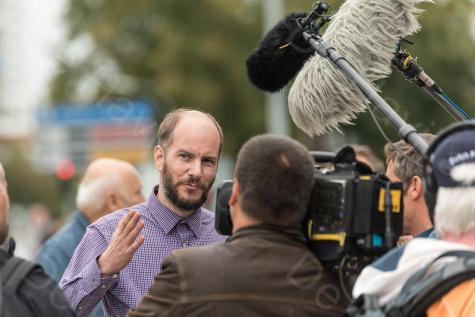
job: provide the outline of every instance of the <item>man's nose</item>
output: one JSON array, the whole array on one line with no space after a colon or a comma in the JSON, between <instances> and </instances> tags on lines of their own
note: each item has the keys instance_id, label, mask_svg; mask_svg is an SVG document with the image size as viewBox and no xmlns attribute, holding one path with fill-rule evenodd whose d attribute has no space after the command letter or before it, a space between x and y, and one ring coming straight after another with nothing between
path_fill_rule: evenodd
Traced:
<instances>
[{"instance_id":1,"label":"man's nose","mask_svg":"<svg viewBox=\"0 0 475 317\"><path fill-rule=\"evenodd\" d=\"M190 164L188 172L190 176L200 178L202 174L202 169L201 160L197 159L194 159Z\"/></svg>"}]
</instances>

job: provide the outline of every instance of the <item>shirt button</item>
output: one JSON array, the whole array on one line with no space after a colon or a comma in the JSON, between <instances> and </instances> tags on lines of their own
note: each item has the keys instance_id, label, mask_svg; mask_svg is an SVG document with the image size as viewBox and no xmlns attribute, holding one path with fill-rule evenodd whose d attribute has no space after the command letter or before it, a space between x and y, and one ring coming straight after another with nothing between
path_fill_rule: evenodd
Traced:
<instances>
[{"instance_id":1,"label":"shirt button","mask_svg":"<svg viewBox=\"0 0 475 317\"><path fill-rule=\"evenodd\" d=\"M187 243L185 241L183 244L183 247L187 247Z\"/></svg>"},{"instance_id":2,"label":"shirt button","mask_svg":"<svg viewBox=\"0 0 475 317\"><path fill-rule=\"evenodd\" d=\"M104 285L103 283L101 286L102 289L105 289L106 287L105 283Z\"/></svg>"},{"instance_id":3,"label":"shirt button","mask_svg":"<svg viewBox=\"0 0 475 317\"><path fill-rule=\"evenodd\" d=\"M82 310L82 308L84 307L80 306L79 305L78 310Z\"/></svg>"}]
</instances>

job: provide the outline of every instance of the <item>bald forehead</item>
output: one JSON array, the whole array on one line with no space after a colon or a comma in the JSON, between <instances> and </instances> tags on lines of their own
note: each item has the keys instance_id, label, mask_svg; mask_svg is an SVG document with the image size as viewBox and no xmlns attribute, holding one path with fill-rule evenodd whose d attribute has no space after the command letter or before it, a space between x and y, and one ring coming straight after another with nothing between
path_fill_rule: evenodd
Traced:
<instances>
[{"instance_id":1,"label":"bald forehead","mask_svg":"<svg viewBox=\"0 0 475 317\"><path fill-rule=\"evenodd\" d=\"M191 114L182 117L177 124L172 134L171 140L170 144L172 144L175 140L184 136L193 137L202 132L206 131L208 136L215 138L218 145L220 144L221 140L221 136L218 129L213 121L206 115L201 113Z\"/></svg>"},{"instance_id":2,"label":"bald forehead","mask_svg":"<svg viewBox=\"0 0 475 317\"><path fill-rule=\"evenodd\" d=\"M218 131L214 123L209 117L209 116L201 112L192 110L194 111L187 111L182 114L177 124L177 128L180 125L198 124L203 125L209 125L215 127L217 132L219 132Z\"/></svg>"},{"instance_id":3,"label":"bald forehead","mask_svg":"<svg viewBox=\"0 0 475 317\"><path fill-rule=\"evenodd\" d=\"M82 181L92 181L106 176L111 173L116 173L121 174L127 172L136 172L136 171L132 164L126 161L114 159L105 158L101 159L98 159L92 162L87 168Z\"/></svg>"},{"instance_id":4,"label":"bald forehead","mask_svg":"<svg viewBox=\"0 0 475 317\"><path fill-rule=\"evenodd\" d=\"M182 113L171 135L170 144L173 143L174 138L179 134L189 134L206 129L208 131L212 131L218 138L219 147L221 148L222 136L220 131L213 120L206 114L198 111L190 110Z\"/></svg>"}]
</instances>

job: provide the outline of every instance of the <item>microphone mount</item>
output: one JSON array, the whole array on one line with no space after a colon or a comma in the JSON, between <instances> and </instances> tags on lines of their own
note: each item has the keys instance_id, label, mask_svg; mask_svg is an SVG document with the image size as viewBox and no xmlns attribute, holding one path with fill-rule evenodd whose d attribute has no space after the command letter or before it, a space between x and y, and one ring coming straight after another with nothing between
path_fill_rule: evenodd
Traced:
<instances>
[{"instance_id":1,"label":"microphone mount","mask_svg":"<svg viewBox=\"0 0 475 317\"><path fill-rule=\"evenodd\" d=\"M428 148L427 142L419 135L414 127L403 120L392 108L362 76L356 72L353 66L333 47L328 45L323 39L320 33L322 26L329 20L329 16L325 15L329 7L323 0L314 5L312 10L304 20L298 24L301 30L304 39L318 54L324 58L328 58L335 66L343 72L348 79L355 83L355 84L368 100L372 103L384 114L397 130L399 135L408 143L412 145L420 154L424 155Z\"/></svg>"},{"instance_id":2,"label":"microphone mount","mask_svg":"<svg viewBox=\"0 0 475 317\"><path fill-rule=\"evenodd\" d=\"M327 15L326 14L330 8L329 4L323 1L319 1L314 4L312 9L305 18L298 19L297 24L302 31L306 31L313 32L319 34L322 27L330 20L331 16Z\"/></svg>"},{"instance_id":3,"label":"microphone mount","mask_svg":"<svg viewBox=\"0 0 475 317\"><path fill-rule=\"evenodd\" d=\"M398 45L396 53L392 63L403 75L405 79L412 83L416 83L421 87L456 121L464 121L473 119L466 112L446 96L441 88L423 69L417 62L417 58L413 58L410 52L406 49L401 48L401 42L412 44L409 40L402 39Z\"/></svg>"}]
</instances>

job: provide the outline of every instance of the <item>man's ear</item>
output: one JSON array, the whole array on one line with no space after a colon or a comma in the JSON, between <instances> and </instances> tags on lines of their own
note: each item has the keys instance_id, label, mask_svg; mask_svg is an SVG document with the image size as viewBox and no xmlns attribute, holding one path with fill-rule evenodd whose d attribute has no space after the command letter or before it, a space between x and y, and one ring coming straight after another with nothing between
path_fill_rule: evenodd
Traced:
<instances>
[{"instance_id":1,"label":"man's ear","mask_svg":"<svg viewBox=\"0 0 475 317\"><path fill-rule=\"evenodd\" d=\"M115 193L111 191L108 191L105 196L105 200L106 206L107 211L110 212L114 211L118 209L118 204L117 197Z\"/></svg>"},{"instance_id":2,"label":"man's ear","mask_svg":"<svg viewBox=\"0 0 475 317\"><path fill-rule=\"evenodd\" d=\"M163 168L165 159L165 152L163 148L159 145L156 145L154 149L154 159L156 168L161 172L163 172Z\"/></svg>"},{"instance_id":3,"label":"man's ear","mask_svg":"<svg viewBox=\"0 0 475 317\"><path fill-rule=\"evenodd\" d=\"M418 176L413 176L411 179L408 190L408 193L410 197L412 200L416 200L423 196L423 184L422 179Z\"/></svg>"},{"instance_id":4,"label":"man's ear","mask_svg":"<svg viewBox=\"0 0 475 317\"><path fill-rule=\"evenodd\" d=\"M235 176L233 179L233 185L231 194L230 198L228 202L229 206L232 206L236 204L239 200L240 194L238 181L237 180Z\"/></svg>"}]
</instances>

